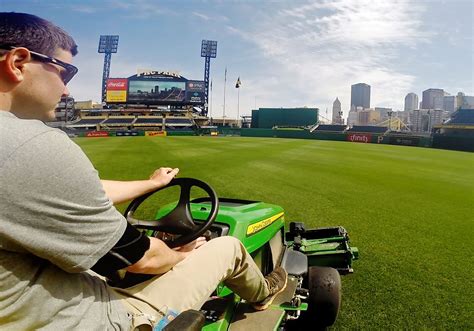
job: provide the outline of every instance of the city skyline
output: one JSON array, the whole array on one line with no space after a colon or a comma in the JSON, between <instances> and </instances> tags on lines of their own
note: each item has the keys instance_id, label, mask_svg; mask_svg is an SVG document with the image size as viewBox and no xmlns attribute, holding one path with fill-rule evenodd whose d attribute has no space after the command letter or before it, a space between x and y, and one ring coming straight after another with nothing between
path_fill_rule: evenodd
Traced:
<instances>
[{"instance_id":1,"label":"city skyline","mask_svg":"<svg viewBox=\"0 0 474 331\"><path fill-rule=\"evenodd\" d=\"M100 101L103 55L96 53L100 34L116 34L120 36L117 54L112 55L111 77L128 77L136 74L137 69L177 71L189 80L203 80L205 62L200 56L201 39L218 40L217 57L211 61L211 77L213 85L211 112L214 117L222 116L223 105L224 72L227 67L226 115L234 118L237 114L237 91L234 87L237 77L241 78L240 97L240 115L249 115L252 108L263 107L319 107L322 115L330 119L332 104L336 97L340 100L345 119L349 110L351 85L361 82L371 85L371 107L385 107L403 111L405 96L412 91L421 97L423 91L432 88L439 88L453 95L463 91L466 95L474 95L473 48L473 2L466 0L423 0L377 1L361 0L256 2L182 1L178 7L170 2L142 1L68 2L47 2L2 0L2 10L32 13L53 21L71 34L79 45L79 53L73 61L79 68L78 76L69 84L71 93L76 99Z\"/></svg>"}]
</instances>

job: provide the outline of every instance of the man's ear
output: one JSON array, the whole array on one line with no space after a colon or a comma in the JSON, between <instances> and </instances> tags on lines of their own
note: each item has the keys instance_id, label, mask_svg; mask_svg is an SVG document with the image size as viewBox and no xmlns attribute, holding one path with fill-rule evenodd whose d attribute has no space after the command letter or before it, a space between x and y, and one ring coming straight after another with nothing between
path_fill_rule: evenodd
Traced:
<instances>
[{"instance_id":1,"label":"man's ear","mask_svg":"<svg viewBox=\"0 0 474 331\"><path fill-rule=\"evenodd\" d=\"M1 75L3 76L12 83L18 83L23 81L24 77L25 69L25 65L31 61L31 55L29 51L25 48L16 48L5 54L3 61L0 61L0 68L3 74Z\"/></svg>"}]
</instances>

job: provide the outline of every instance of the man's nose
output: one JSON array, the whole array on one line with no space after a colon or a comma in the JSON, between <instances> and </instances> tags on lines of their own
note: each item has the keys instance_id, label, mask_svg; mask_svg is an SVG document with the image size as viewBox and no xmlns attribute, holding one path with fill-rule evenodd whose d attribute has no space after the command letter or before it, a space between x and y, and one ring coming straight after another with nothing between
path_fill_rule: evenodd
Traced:
<instances>
[{"instance_id":1,"label":"man's nose","mask_svg":"<svg viewBox=\"0 0 474 331\"><path fill-rule=\"evenodd\" d=\"M69 90L68 89L67 85L66 85L63 92L62 96L65 97L69 96L70 94Z\"/></svg>"}]
</instances>

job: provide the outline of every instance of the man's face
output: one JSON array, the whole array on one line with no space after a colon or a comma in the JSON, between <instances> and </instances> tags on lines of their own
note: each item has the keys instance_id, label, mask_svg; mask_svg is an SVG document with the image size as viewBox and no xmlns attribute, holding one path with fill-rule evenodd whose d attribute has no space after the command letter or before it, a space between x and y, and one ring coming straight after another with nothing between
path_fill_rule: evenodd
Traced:
<instances>
[{"instance_id":1,"label":"man's face","mask_svg":"<svg viewBox=\"0 0 474 331\"><path fill-rule=\"evenodd\" d=\"M62 80L61 74L65 69L60 66L55 64L36 61L33 57L30 62L26 64L24 78L15 94L13 101L12 108L13 112L20 118L37 119L44 121L51 121L55 119L54 112L57 104L63 96L69 95L69 91ZM55 58L67 63L72 63L72 54L68 51L62 49L58 49L53 56Z\"/></svg>"}]
</instances>

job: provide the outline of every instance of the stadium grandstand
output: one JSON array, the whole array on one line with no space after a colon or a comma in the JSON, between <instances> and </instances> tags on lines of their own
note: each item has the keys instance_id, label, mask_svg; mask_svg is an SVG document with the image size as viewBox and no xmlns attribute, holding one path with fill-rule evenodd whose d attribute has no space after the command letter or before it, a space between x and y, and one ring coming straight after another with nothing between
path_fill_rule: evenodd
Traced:
<instances>
[{"instance_id":1,"label":"stadium grandstand","mask_svg":"<svg viewBox=\"0 0 474 331\"><path fill-rule=\"evenodd\" d=\"M449 126L474 126L474 109L460 109L458 110L452 114L451 118L446 121L443 126L446 128Z\"/></svg>"},{"instance_id":2,"label":"stadium grandstand","mask_svg":"<svg viewBox=\"0 0 474 331\"><path fill-rule=\"evenodd\" d=\"M343 132L347 130L349 126L345 125L338 125L322 124L318 124L316 125L310 129L310 132Z\"/></svg>"},{"instance_id":3,"label":"stadium grandstand","mask_svg":"<svg viewBox=\"0 0 474 331\"><path fill-rule=\"evenodd\" d=\"M436 148L451 149L466 151L474 151L474 109L466 109L460 108L452 114L450 118L445 123L434 126L432 135L433 139L432 146Z\"/></svg>"},{"instance_id":4,"label":"stadium grandstand","mask_svg":"<svg viewBox=\"0 0 474 331\"><path fill-rule=\"evenodd\" d=\"M138 116L133 124L133 128L148 131L162 131L163 125L163 116Z\"/></svg>"},{"instance_id":5,"label":"stadium grandstand","mask_svg":"<svg viewBox=\"0 0 474 331\"><path fill-rule=\"evenodd\" d=\"M345 132L354 133L376 133L383 134L388 132L388 127L368 126L357 126L355 125L351 127Z\"/></svg>"}]
</instances>

